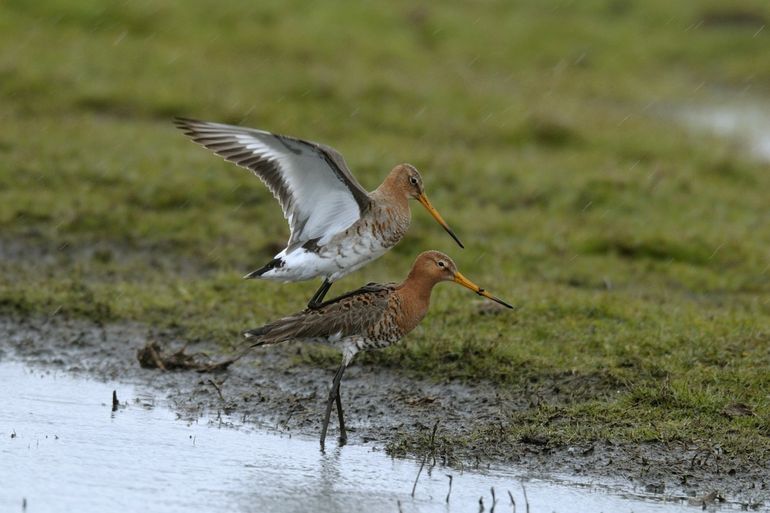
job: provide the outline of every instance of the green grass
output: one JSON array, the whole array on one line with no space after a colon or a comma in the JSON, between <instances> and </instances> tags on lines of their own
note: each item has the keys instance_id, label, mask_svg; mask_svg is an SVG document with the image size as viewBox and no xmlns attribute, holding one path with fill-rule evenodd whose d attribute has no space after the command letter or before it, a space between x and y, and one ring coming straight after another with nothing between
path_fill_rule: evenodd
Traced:
<instances>
[{"instance_id":1,"label":"green grass","mask_svg":"<svg viewBox=\"0 0 770 513\"><path fill-rule=\"evenodd\" d=\"M676 440L718 445L737 454L770 450L770 172L735 143L687 131L676 122L677 110L750 94L759 105L770 97L770 18L766 2L598 1L446 2L439 5L275 2L132 2L8 0L0 5L0 268L0 311L137 321L181 328L190 339L214 340L230 350L239 331L303 307L318 283L282 285L238 278L267 261L288 236L279 208L255 178L187 141L170 123L174 114L240 123L325 142L340 150L363 185L373 189L393 164L407 160L422 170L431 199L467 245L461 251L417 204L406 240L380 260L335 285L336 293L373 281L401 280L418 252L435 247L451 254L467 276L518 306L515 312L488 313L474 295L456 286L438 286L429 316L402 345L361 358L366 362L403 368L428 376L494 381L512 394L524 393L541 383L585 383L511 416L509 438L539 431L558 444L606 437L621 441ZM748 405L756 416L729 418L722 410L736 401ZM327 362L328 353L310 348L307 360Z\"/></svg>"}]
</instances>

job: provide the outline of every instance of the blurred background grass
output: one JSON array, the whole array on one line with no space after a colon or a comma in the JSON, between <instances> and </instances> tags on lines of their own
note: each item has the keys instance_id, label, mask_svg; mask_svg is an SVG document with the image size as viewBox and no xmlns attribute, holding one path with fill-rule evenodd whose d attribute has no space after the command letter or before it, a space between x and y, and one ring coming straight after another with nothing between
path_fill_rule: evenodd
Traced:
<instances>
[{"instance_id":1,"label":"blurred background grass","mask_svg":"<svg viewBox=\"0 0 770 513\"><path fill-rule=\"evenodd\" d=\"M770 449L770 168L745 142L688 127L688 114L735 106L766 114L770 90L770 5L761 0L680 2L615 0L421 3L190 1L5 0L0 7L0 310L11 313L80 316L100 321L132 320L179 329L186 338L238 344L238 331L301 308L318 283L281 285L239 279L279 251L289 234L276 202L255 178L187 141L170 123L174 115L243 124L323 142L340 150L363 185L372 190L394 164L407 160L422 171L430 198L468 247L462 252L417 205L409 234L392 252L334 287L338 293L370 281L400 281L419 252L433 247L450 253L467 276L518 306L516 313L491 312L460 288L438 287L430 316L402 346L362 358L365 362L397 366L440 377L493 380L517 393L536 383L580 379L591 386L577 395L559 396L518 416L516 424L527 430L555 408L576 421L552 429L554 441L608 436L635 439L706 441L754 451ZM735 401L747 404L754 415L736 419L722 412ZM312 349L307 362L327 364L327 353Z\"/></svg>"}]
</instances>

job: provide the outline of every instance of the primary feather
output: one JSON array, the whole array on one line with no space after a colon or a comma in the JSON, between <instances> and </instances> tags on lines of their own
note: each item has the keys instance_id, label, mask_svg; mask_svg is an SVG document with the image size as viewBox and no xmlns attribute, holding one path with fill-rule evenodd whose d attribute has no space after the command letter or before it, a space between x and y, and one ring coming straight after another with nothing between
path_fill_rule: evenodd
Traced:
<instances>
[{"instance_id":1,"label":"primary feather","mask_svg":"<svg viewBox=\"0 0 770 513\"><path fill-rule=\"evenodd\" d=\"M341 154L325 145L254 129L177 117L176 125L196 142L213 151L225 159L254 172L270 190L279 202L290 227L289 252L311 240L322 246L333 236L351 226L369 209L371 201L366 190L352 176Z\"/></svg>"}]
</instances>

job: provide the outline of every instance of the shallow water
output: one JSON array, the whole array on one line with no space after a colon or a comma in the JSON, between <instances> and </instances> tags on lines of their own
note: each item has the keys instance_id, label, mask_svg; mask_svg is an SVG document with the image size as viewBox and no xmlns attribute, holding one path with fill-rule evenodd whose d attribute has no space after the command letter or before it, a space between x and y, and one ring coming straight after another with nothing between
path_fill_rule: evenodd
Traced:
<instances>
[{"instance_id":1,"label":"shallow water","mask_svg":"<svg viewBox=\"0 0 770 513\"><path fill-rule=\"evenodd\" d=\"M19 363L0 362L0 392L3 398L0 413L0 511L22 511L25 502L27 512L77 511L81 513L115 511L194 512L198 511L279 512L309 511L428 512L478 512L481 496L487 512L492 504L490 489L494 486L498 502L495 511L513 511L507 491L511 491L520 512L525 511L525 490L531 512L607 512L698 511L683 501L643 495L614 495L604 486L528 477L512 468L480 472L437 467L421 474L414 498L410 495L420 462L391 458L367 446L353 445L337 448L333 442L325 455L319 451L317 439L293 436L229 424L211 417L182 421L176 413L133 386L92 380L50 371L32 370ZM123 406L111 412L111 396L114 389ZM447 505L448 474L453 476L451 496Z\"/></svg>"},{"instance_id":2,"label":"shallow water","mask_svg":"<svg viewBox=\"0 0 770 513\"><path fill-rule=\"evenodd\" d=\"M739 140L744 142L750 152L757 158L764 161L770 161L770 110L759 103L735 103L733 104L724 104L707 108L692 109L685 112L685 121L694 128L709 130L720 136Z\"/></svg>"}]
</instances>

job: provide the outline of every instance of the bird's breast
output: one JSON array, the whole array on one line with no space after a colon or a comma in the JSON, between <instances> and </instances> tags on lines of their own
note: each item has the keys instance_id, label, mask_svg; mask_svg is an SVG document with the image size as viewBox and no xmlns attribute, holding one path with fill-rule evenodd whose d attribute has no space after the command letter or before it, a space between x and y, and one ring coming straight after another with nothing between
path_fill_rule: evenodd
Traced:
<instances>
[{"instance_id":1,"label":"bird's breast","mask_svg":"<svg viewBox=\"0 0 770 513\"><path fill-rule=\"evenodd\" d=\"M333 281L356 270L364 265L381 256L401 240L409 226L409 216L405 218L394 210L390 210L381 208L362 218L349 228L334 238L319 251L319 256L327 260L333 268L331 275Z\"/></svg>"}]
</instances>

